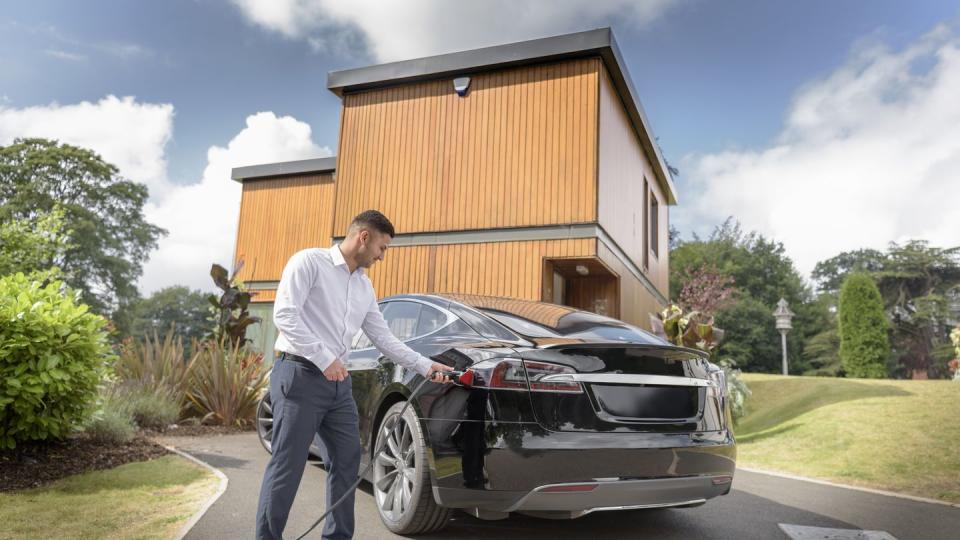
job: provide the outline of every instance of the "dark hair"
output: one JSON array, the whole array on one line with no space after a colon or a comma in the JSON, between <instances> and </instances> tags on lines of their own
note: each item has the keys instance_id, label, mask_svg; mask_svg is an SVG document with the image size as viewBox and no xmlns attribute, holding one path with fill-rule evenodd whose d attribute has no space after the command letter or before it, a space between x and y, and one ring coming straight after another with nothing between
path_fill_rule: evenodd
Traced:
<instances>
[{"instance_id":1,"label":"dark hair","mask_svg":"<svg viewBox=\"0 0 960 540\"><path fill-rule=\"evenodd\" d=\"M392 239L395 235L395 230L393 225L385 215L376 210L367 210L354 217L349 228L366 228L375 230L381 233L388 234Z\"/></svg>"}]
</instances>

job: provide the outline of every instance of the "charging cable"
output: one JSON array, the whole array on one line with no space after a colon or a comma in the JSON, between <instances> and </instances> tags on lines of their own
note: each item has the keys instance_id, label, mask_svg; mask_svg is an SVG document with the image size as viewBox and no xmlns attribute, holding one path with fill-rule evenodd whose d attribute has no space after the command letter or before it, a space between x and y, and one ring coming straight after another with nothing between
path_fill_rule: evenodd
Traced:
<instances>
[{"instance_id":1,"label":"charging cable","mask_svg":"<svg viewBox=\"0 0 960 540\"><path fill-rule=\"evenodd\" d=\"M355 483L335 502L303 533L295 540L301 540L327 518L329 514L345 501L348 496L357 488L367 473L383 450L387 437L378 440L379 440L376 448L369 462L365 468L361 470ZM417 385L409 397L406 403L395 418L400 419L417 396L426 383L430 381L437 372L431 372L426 378ZM459 383L462 376L464 376L464 372L453 370L449 371L438 371L448 377L455 383Z\"/></svg>"}]
</instances>

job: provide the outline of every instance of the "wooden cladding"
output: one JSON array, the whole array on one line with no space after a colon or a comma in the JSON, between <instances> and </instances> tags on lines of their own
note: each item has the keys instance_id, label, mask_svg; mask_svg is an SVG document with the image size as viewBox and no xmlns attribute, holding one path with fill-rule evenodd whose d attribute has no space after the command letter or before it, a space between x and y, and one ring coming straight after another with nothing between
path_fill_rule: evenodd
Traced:
<instances>
[{"instance_id":1,"label":"wooden cladding","mask_svg":"<svg viewBox=\"0 0 960 540\"><path fill-rule=\"evenodd\" d=\"M278 281L283 268L290 256L301 249L330 245L334 187L332 174L323 174L248 181L244 182L242 196L236 248L236 261L245 261L239 276L243 281Z\"/></svg>"},{"instance_id":2,"label":"wooden cladding","mask_svg":"<svg viewBox=\"0 0 960 540\"><path fill-rule=\"evenodd\" d=\"M449 78L345 95L343 101L337 188L333 234L343 235L352 217L368 208L380 209L392 220L399 233L479 229L596 221L597 106L601 60L590 58L471 75L471 88L465 97L456 96Z\"/></svg>"},{"instance_id":3,"label":"wooden cladding","mask_svg":"<svg viewBox=\"0 0 960 540\"><path fill-rule=\"evenodd\" d=\"M369 275L380 298L401 293L418 293L445 292L491 296L502 296L519 299L539 301L541 297L541 274L545 258L593 256L596 248L596 239L575 239L397 247L390 248L384 260L371 268Z\"/></svg>"}]
</instances>

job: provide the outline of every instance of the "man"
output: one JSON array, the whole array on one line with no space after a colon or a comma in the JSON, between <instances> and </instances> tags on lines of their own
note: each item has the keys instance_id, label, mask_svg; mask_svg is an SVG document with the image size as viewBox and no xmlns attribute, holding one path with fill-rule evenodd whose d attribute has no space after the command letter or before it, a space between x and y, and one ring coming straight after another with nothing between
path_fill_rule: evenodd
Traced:
<instances>
[{"instance_id":1,"label":"man","mask_svg":"<svg viewBox=\"0 0 960 540\"><path fill-rule=\"evenodd\" d=\"M328 468L325 502L328 506L340 498L357 479L361 455L357 407L353 399L350 376L344 364L353 337L361 327L377 348L393 361L436 382L449 382L441 372L452 368L431 361L406 346L391 333L379 310L373 286L363 271L382 259L394 235L394 228L388 219L378 211L368 210L356 216L350 225L344 241L327 249L317 248L303 250L293 255L284 268L275 299L274 321L279 333L274 347L281 353L271 373L270 389L274 416L271 458L265 472L258 505L256 538L261 539L280 539L307 460L309 447L315 433L319 434L325 448ZM328 516L323 531L323 539L351 538L354 531L354 498L352 492L340 506Z\"/></svg>"}]
</instances>

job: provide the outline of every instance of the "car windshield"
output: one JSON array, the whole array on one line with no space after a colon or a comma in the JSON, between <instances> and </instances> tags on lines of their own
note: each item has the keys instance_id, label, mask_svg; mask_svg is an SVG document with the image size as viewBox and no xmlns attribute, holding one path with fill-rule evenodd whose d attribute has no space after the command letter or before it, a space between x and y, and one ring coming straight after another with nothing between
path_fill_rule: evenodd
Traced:
<instances>
[{"instance_id":1,"label":"car windshield","mask_svg":"<svg viewBox=\"0 0 960 540\"><path fill-rule=\"evenodd\" d=\"M488 315L515 332L523 336L544 338L559 337L561 335L543 326L535 323L529 320L499 311L487 309L483 309L482 312Z\"/></svg>"}]
</instances>

